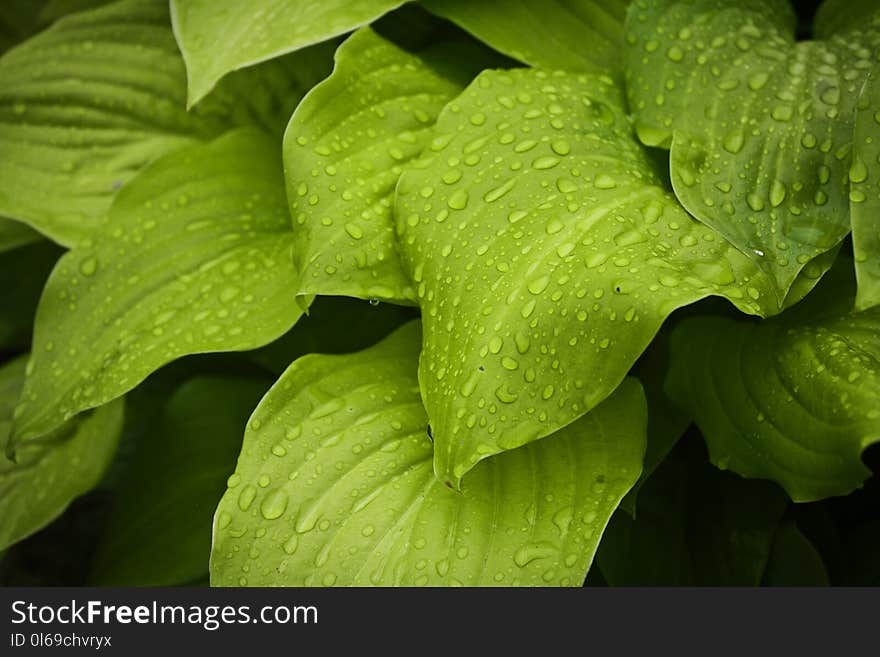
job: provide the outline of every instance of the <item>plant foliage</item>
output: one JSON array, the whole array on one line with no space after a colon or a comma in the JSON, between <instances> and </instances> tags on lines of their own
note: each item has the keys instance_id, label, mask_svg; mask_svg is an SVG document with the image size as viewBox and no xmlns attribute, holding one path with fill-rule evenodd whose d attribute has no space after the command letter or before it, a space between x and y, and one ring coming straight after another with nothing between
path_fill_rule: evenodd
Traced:
<instances>
[{"instance_id":1,"label":"plant foliage","mask_svg":"<svg viewBox=\"0 0 880 657\"><path fill-rule=\"evenodd\" d=\"M825 585L875 583L878 542L876 458L880 423L880 2L825 0L815 14L786 0L420 0L209 2L205 0L12 0L0 8L0 512L0 580L10 583L263 586ZM76 542L86 553L65 554L62 543Z\"/></svg>"}]
</instances>

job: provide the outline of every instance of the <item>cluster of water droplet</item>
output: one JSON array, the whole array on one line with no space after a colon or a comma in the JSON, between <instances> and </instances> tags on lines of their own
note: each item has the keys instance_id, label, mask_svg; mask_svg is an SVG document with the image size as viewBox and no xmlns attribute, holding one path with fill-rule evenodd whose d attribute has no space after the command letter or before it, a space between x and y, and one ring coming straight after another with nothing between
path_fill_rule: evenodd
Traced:
<instances>
[{"instance_id":1,"label":"cluster of water droplet","mask_svg":"<svg viewBox=\"0 0 880 657\"><path fill-rule=\"evenodd\" d=\"M455 481L480 459L548 434L590 409L613 390L669 311L708 294L724 294L752 312L760 312L768 291L757 271L723 239L690 218L663 187L645 152L632 139L619 90L609 78L526 71L484 73L442 113L423 162L403 175L398 187L397 217L401 248L412 275L425 322L425 350L421 361L423 382L431 393L425 401L438 434L438 461Z\"/></svg>"},{"instance_id":2,"label":"cluster of water droplet","mask_svg":"<svg viewBox=\"0 0 880 657\"><path fill-rule=\"evenodd\" d=\"M850 201L859 202L862 193L850 190L851 175L857 180L865 175L858 161L852 158L853 113L862 85L880 50L880 11L866 17L864 24L824 41L794 42L788 6L776 3L740 3L731 1L707 5L701 12L689 6L638 1L627 29L627 88L640 136L646 144L671 146L671 173L678 198L691 213L735 244L773 278L781 299L806 263L835 246L850 230Z\"/></svg>"}]
</instances>

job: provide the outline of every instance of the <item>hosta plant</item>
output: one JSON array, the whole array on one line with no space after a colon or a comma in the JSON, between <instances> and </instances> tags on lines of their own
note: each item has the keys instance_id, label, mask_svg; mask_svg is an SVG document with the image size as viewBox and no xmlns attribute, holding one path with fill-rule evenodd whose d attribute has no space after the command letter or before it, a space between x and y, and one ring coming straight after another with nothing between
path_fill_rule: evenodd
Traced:
<instances>
[{"instance_id":1,"label":"hosta plant","mask_svg":"<svg viewBox=\"0 0 880 657\"><path fill-rule=\"evenodd\" d=\"M819 6L782 0L363 0L212 2L205 0L11 0L0 8L0 439L0 577L8 583L263 586L442 586L876 583L880 526L876 448L880 433L880 2L827 0Z\"/></svg>"}]
</instances>

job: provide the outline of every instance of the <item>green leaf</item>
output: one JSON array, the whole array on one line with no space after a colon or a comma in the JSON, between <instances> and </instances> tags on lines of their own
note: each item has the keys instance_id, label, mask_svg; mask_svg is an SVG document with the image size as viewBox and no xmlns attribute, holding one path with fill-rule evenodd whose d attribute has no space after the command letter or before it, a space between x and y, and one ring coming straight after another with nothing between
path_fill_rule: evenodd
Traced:
<instances>
[{"instance_id":1,"label":"green leaf","mask_svg":"<svg viewBox=\"0 0 880 657\"><path fill-rule=\"evenodd\" d=\"M55 263L62 253L58 247L46 241L42 241L5 252L0 259L0 352L20 352L26 350L30 343L36 309L44 285Z\"/></svg>"},{"instance_id":2,"label":"green leaf","mask_svg":"<svg viewBox=\"0 0 880 657\"><path fill-rule=\"evenodd\" d=\"M35 242L41 239L41 235L23 223L13 220L0 217L0 253L15 249Z\"/></svg>"},{"instance_id":3,"label":"green leaf","mask_svg":"<svg viewBox=\"0 0 880 657\"><path fill-rule=\"evenodd\" d=\"M430 11L455 23L465 30L502 53L535 67L576 71L602 72L620 69L623 41L623 25L629 0L544 0L537 2L526 0L496 0L489 2L475 2L471 0L421 0L421 4Z\"/></svg>"},{"instance_id":4,"label":"green leaf","mask_svg":"<svg viewBox=\"0 0 880 657\"><path fill-rule=\"evenodd\" d=\"M87 240L106 213L113 196L142 166L177 148L216 137L235 125L254 125L279 132L305 90L316 80L308 70L301 79L289 73L297 62L276 62L231 80L194 113L185 111L185 71L171 31L167 3L159 0L121 0L105 7L63 18L48 29L3 55L0 63L0 214L25 222L68 247Z\"/></svg>"},{"instance_id":5,"label":"green leaf","mask_svg":"<svg viewBox=\"0 0 880 657\"><path fill-rule=\"evenodd\" d=\"M116 494L114 506L92 564L92 583L102 586L164 586L185 584L207 576L211 541L211 527L214 509L241 448L241 437L249 415L269 386L268 382L228 377L204 377L190 380L178 389L170 399L159 422L138 442L125 478Z\"/></svg>"},{"instance_id":6,"label":"green leaf","mask_svg":"<svg viewBox=\"0 0 880 657\"><path fill-rule=\"evenodd\" d=\"M597 566L611 586L758 586L764 574L774 546L774 536L788 502L779 488L767 482L742 479L728 473L719 472L705 463L703 454L686 458L677 454L664 462L647 481L639 494L638 514L635 519L619 511L612 517L596 557Z\"/></svg>"},{"instance_id":7,"label":"green leaf","mask_svg":"<svg viewBox=\"0 0 880 657\"><path fill-rule=\"evenodd\" d=\"M9 461L0 454L0 516L4 519L0 525L0 550L36 532L61 514L72 500L91 489L100 479L115 452L123 421L123 403L121 400L96 411L87 417L77 418L41 440L18 450L16 463ZM0 447L5 448L9 439L13 413L25 376L26 358L22 357L0 367Z\"/></svg>"},{"instance_id":8,"label":"green leaf","mask_svg":"<svg viewBox=\"0 0 880 657\"><path fill-rule=\"evenodd\" d=\"M460 493L449 490L432 475L432 445L426 432L427 418L420 401L416 371L420 337L419 323L411 323L371 349L349 356L307 356L295 362L263 400L252 417L239 461L216 515L211 568L213 585L581 585L609 516L637 477L644 449L645 403L639 385L629 378L603 406L551 439L487 460L467 478Z\"/></svg>"},{"instance_id":9,"label":"green leaf","mask_svg":"<svg viewBox=\"0 0 880 657\"><path fill-rule=\"evenodd\" d=\"M849 174L851 186L849 198L851 203L853 243L857 281L856 307L862 310L880 305L880 67L875 67L865 84L858 106L855 122L854 153L853 162Z\"/></svg>"},{"instance_id":10,"label":"green leaf","mask_svg":"<svg viewBox=\"0 0 880 657\"><path fill-rule=\"evenodd\" d=\"M880 439L880 307L861 313L852 313L852 285L841 277L844 267L831 273L805 301L775 318L759 323L712 317L696 317L685 320L673 333L672 367L665 388L672 398L692 414L706 438L713 463L745 476L772 479L782 485L794 501L808 501L850 493L871 475L861 460L861 452Z\"/></svg>"},{"instance_id":11,"label":"green leaf","mask_svg":"<svg viewBox=\"0 0 880 657\"><path fill-rule=\"evenodd\" d=\"M405 265L416 284L426 332L419 371L423 397L436 437L435 470L454 486L478 460L546 436L585 414L615 389L672 310L713 294L727 297L746 313L774 313L776 304L768 282L751 262L708 228L691 218L666 189L646 150L633 140L619 89L606 77L517 70L484 73L439 116L434 139L420 162L404 173L398 185L396 213L400 246Z\"/></svg>"},{"instance_id":12,"label":"green leaf","mask_svg":"<svg viewBox=\"0 0 880 657\"><path fill-rule=\"evenodd\" d=\"M404 0L324 0L319 3L291 2L287 0L257 0L220 6L213 0L170 0L174 31L186 64L189 86L189 106L196 104L211 91L218 81L230 72L292 52L367 25L380 16L402 4Z\"/></svg>"},{"instance_id":13,"label":"green leaf","mask_svg":"<svg viewBox=\"0 0 880 657\"><path fill-rule=\"evenodd\" d=\"M762 584L769 586L829 586L829 578L821 556L809 540L798 528L793 521L783 522L776 533L773 547Z\"/></svg>"},{"instance_id":14,"label":"green leaf","mask_svg":"<svg viewBox=\"0 0 880 657\"><path fill-rule=\"evenodd\" d=\"M806 263L838 244L850 230L847 175L851 164L852 118L861 86L880 46L880 15L875 2L850 31L829 35L827 41L794 42L794 15L787 0L639 0L633 4L627 22L627 87L639 134L644 144L671 146L671 175L677 196L690 213L725 236L772 278L780 301Z\"/></svg>"},{"instance_id":15,"label":"green leaf","mask_svg":"<svg viewBox=\"0 0 880 657\"><path fill-rule=\"evenodd\" d=\"M416 295L408 276L403 272L396 245L392 219L393 191L403 167L419 154L429 140L431 127L443 106L461 91L474 72L473 64L457 67L451 57L462 58L463 45L434 48L419 54L410 54L365 27L347 39L338 49L333 75L310 92L296 110L285 133L284 156L288 195L296 228L294 254L301 276L300 294L342 295L413 303Z\"/></svg>"},{"instance_id":16,"label":"green leaf","mask_svg":"<svg viewBox=\"0 0 880 657\"><path fill-rule=\"evenodd\" d=\"M254 349L282 336L302 313L293 293L299 281L290 261L291 235L278 143L253 128L230 133L208 145L197 145L161 158L120 191L93 246L76 249L61 258L47 284L37 314L29 377L16 419L15 440L25 440L50 430L79 411L101 405L123 394L161 366L186 354Z\"/></svg>"}]
</instances>

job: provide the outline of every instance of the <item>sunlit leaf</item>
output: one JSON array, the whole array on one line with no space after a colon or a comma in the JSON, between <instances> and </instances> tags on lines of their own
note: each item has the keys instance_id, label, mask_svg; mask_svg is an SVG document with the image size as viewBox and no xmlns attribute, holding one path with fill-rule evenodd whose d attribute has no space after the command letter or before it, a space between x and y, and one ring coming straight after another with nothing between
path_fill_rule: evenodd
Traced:
<instances>
[{"instance_id":1,"label":"sunlit leaf","mask_svg":"<svg viewBox=\"0 0 880 657\"><path fill-rule=\"evenodd\" d=\"M30 371L16 419L15 440L25 440L49 430L80 411L100 405L128 391L162 365L184 355L203 352L248 350L264 345L285 333L302 313L294 293L299 280L290 261L291 233L278 145L258 130L246 129L229 134L207 145L199 145L165 156L143 172L117 195L103 229L91 246L75 249L60 260L49 280L38 309Z\"/></svg>"},{"instance_id":2,"label":"sunlit leaf","mask_svg":"<svg viewBox=\"0 0 880 657\"><path fill-rule=\"evenodd\" d=\"M619 89L606 77L518 70L484 73L440 114L435 135L422 160L404 173L398 186L396 213L402 258L415 284L424 319L424 349L420 363L420 383L436 438L435 467L439 476L457 486L462 476L480 459L546 436L586 413L615 389L672 310L712 294L727 297L746 313L772 314L777 307L767 278L744 256L710 229L692 219L666 189L646 150L634 141Z\"/></svg>"},{"instance_id":3,"label":"sunlit leaf","mask_svg":"<svg viewBox=\"0 0 880 657\"><path fill-rule=\"evenodd\" d=\"M15 463L2 456L10 435L13 411L23 385L27 358L23 357L0 367L0 517L4 518L0 526L0 550L37 531L61 514L71 501L93 487L99 480L114 455L122 426L123 416L123 402L119 400L96 411L87 417L77 418L41 440L18 450Z\"/></svg>"},{"instance_id":4,"label":"sunlit leaf","mask_svg":"<svg viewBox=\"0 0 880 657\"><path fill-rule=\"evenodd\" d=\"M402 269L396 245L392 218L393 192L403 167L418 155L429 139L431 127L443 106L461 91L473 74L481 53L460 44L434 48L412 55L365 27L347 39L337 51L335 71L328 79L314 88L297 108L285 133L284 156L288 195L296 229L294 254L301 274L301 294L343 295L412 303L415 295L411 282ZM471 62L464 62L464 54L471 54Z\"/></svg>"},{"instance_id":5,"label":"sunlit leaf","mask_svg":"<svg viewBox=\"0 0 880 657\"><path fill-rule=\"evenodd\" d=\"M216 514L211 568L213 585L581 585L609 516L637 477L644 451L645 403L639 385L629 378L606 403L578 422L549 439L483 462L465 481L461 492L450 491L434 477L427 419L420 400L416 373L420 339L419 324L409 324L372 349L348 356L307 356L295 362L266 396L251 419L237 467Z\"/></svg>"},{"instance_id":6,"label":"sunlit leaf","mask_svg":"<svg viewBox=\"0 0 880 657\"><path fill-rule=\"evenodd\" d=\"M405 0L323 0L319 3L282 0L252 0L236 3L219 3L213 0L171 0L172 16L177 39L186 64L189 83L189 104L193 105L206 96L222 77L231 72L285 54L348 32L367 24L401 4Z\"/></svg>"},{"instance_id":7,"label":"sunlit leaf","mask_svg":"<svg viewBox=\"0 0 880 657\"><path fill-rule=\"evenodd\" d=\"M636 0L627 19L627 87L639 134L645 144L671 146L671 176L678 197L690 213L729 239L774 280L778 297L783 298L804 264L838 244L849 233L848 175L852 158L853 113L861 87L880 46L880 11L875 3L861 3L859 20L845 31L826 35L826 41L794 41L794 15L788 0Z\"/></svg>"}]
</instances>

